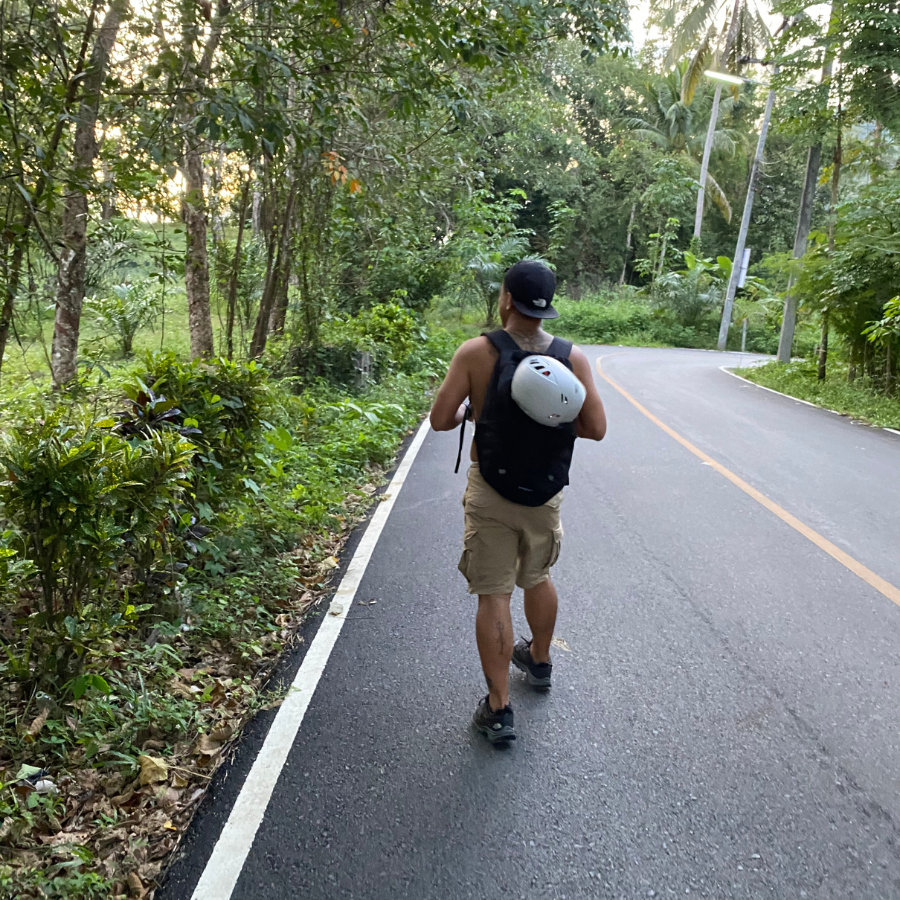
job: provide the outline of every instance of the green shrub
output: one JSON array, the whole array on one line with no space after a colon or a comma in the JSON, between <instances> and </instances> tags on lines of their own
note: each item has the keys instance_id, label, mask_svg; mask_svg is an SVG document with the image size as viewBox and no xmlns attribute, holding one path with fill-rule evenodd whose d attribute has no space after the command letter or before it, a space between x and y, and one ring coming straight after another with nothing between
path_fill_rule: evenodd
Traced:
<instances>
[{"instance_id":1,"label":"green shrub","mask_svg":"<svg viewBox=\"0 0 900 900\"><path fill-rule=\"evenodd\" d=\"M232 486L252 468L256 453L260 426L272 393L266 371L258 363L231 361L223 358L180 362L173 352L147 355L144 369L137 378L123 385L124 391L133 402L143 394L153 394L175 404L181 413L178 424L197 430L190 437L197 448L194 477L198 500L205 501Z\"/></svg>"},{"instance_id":2,"label":"green shrub","mask_svg":"<svg viewBox=\"0 0 900 900\"><path fill-rule=\"evenodd\" d=\"M707 346L711 343L711 336L696 328L679 325L669 311L653 307L641 300L629 298L606 300L593 298L580 301L562 299L556 303L561 317L549 324L553 332L582 343L603 344L659 344L690 347Z\"/></svg>"},{"instance_id":3,"label":"green shrub","mask_svg":"<svg viewBox=\"0 0 900 900\"><path fill-rule=\"evenodd\" d=\"M118 589L123 567L130 566L145 584L156 564L166 565L169 530L177 523L188 484L187 471L194 448L177 433L153 435L150 439L129 441L114 433L112 419L68 424L58 411L44 419L20 424L5 435L0 462L6 473L0 484L0 504L22 558L34 567L39 587L39 599L31 616L28 649L18 663L26 672L31 657L38 679L76 675L86 648L136 612L132 602Z\"/></svg>"},{"instance_id":4,"label":"green shrub","mask_svg":"<svg viewBox=\"0 0 900 900\"><path fill-rule=\"evenodd\" d=\"M359 334L362 342L370 344L376 354L381 365L402 368L413 350L417 341L422 341L426 338L424 330L407 308L393 301L393 303L376 304L358 314L352 322Z\"/></svg>"},{"instance_id":5,"label":"green shrub","mask_svg":"<svg viewBox=\"0 0 900 900\"><path fill-rule=\"evenodd\" d=\"M390 371L406 370L411 356L419 346L428 340L426 330L408 309L396 302L373 305L352 317L331 319L322 328L322 345L312 350L304 368L310 372L309 362L319 363L315 373L336 384L350 385L356 374L356 359L359 352L368 352L372 355L376 374L381 376Z\"/></svg>"},{"instance_id":6,"label":"green shrub","mask_svg":"<svg viewBox=\"0 0 900 900\"><path fill-rule=\"evenodd\" d=\"M132 284L120 284L112 286L110 295L89 297L85 302L85 309L101 333L113 339L124 357L131 354L135 337L142 328L153 323L162 311L162 293L160 283L154 279L146 279Z\"/></svg>"}]
</instances>

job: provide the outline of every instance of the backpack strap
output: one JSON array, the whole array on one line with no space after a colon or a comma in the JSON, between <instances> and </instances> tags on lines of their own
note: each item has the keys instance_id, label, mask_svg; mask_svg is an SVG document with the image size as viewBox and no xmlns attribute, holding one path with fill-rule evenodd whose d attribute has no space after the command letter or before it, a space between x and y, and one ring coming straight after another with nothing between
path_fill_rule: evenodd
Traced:
<instances>
[{"instance_id":1,"label":"backpack strap","mask_svg":"<svg viewBox=\"0 0 900 900\"><path fill-rule=\"evenodd\" d=\"M460 426L460 435L458 453L454 474L458 473L461 462L465 437L466 423L471 416L471 405L467 401L466 406L466 412L463 420Z\"/></svg>"},{"instance_id":2,"label":"backpack strap","mask_svg":"<svg viewBox=\"0 0 900 900\"><path fill-rule=\"evenodd\" d=\"M486 337L500 354L507 353L512 353L522 350L514 339L503 329L499 329L488 333L483 333L482 336Z\"/></svg>"},{"instance_id":3,"label":"backpack strap","mask_svg":"<svg viewBox=\"0 0 900 900\"><path fill-rule=\"evenodd\" d=\"M505 330L499 329L492 332L483 334L492 344L502 356L503 353L526 352L516 342ZM548 355L568 361L573 345L571 341L555 336L545 352Z\"/></svg>"},{"instance_id":4,"label":"backpack strap","mask_svg":"<svg viewBox=\"0 0 900 900\"><path fill-rule=\"evenodd\" d=\"M546 351L548 355L568 361L573 345L571 341L559 337L555 337Z\"/></svg>"}]
</instances>

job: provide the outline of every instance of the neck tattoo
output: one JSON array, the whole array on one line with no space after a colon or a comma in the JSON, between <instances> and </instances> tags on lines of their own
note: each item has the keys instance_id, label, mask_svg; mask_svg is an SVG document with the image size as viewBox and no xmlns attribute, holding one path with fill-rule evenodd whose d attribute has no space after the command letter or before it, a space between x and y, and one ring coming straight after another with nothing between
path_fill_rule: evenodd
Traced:
<instances>
[{"instance_id":1,"label":"neck tattoo","mask_svg":"<svg viewBox=\"0 0 900 900\"><path fill-rule=\"evenodd\" d=\"M533 353L542 353L546 351L552 342L553 336L539 329L531 333L524 333L513 330L508 331L509 335L514 339L521 349Z\"/></svg>"}]
</instances>

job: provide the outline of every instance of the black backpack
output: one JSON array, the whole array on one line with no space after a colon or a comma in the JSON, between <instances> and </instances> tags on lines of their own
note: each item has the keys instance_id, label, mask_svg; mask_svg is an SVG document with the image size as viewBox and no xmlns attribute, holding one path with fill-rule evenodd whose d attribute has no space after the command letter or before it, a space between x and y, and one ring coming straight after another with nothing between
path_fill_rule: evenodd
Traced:
<instances>
[{"instance_id":1,"label":"black backpack","mask_svg":"<svg viewBox=\"0 0 900 900\"><path fill-rule=\"evenodd\" d=\"M485 335L499 353L485 399L481 415L477 422L475 439L480 470L485 481L506 499L518 504L531 507L541 506L561 491L569 482L568 475L576 437L575 423L566 423L553 426L542 425L530 418L512 398L511 389L512 378L520 362L534 353L520 348L511 336L501 329ZM573 343L555 336L548 349L542 354L556 359L572 370L570 355Z\"/></svg>"}]
</instances>

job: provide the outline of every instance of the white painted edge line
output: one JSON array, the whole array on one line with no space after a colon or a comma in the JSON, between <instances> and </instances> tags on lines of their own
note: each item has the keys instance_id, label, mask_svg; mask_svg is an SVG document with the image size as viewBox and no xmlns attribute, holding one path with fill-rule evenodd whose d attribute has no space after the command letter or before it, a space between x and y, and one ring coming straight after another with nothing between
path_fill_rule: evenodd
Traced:
<instances>
[{"instance_id":1,"label":"white painted edge line","mask_svg":"<svg viewBox=\"0 0 900 900\"><path fill-rule=\"evenodd\" d=\"M862 424L877 430L886 431L896 435L900 435L900 431L894 429L872 425L835 410L820 406L816 404L756 383L736 374L723 365L718 368L724 372L741 381L754 387L774 394L785 398L797 403L803 404L813 408L831 413L847 419L855 423Z\"/></svg>"},{"instance_id":2,"label":"white painted edge line","mask_svg":"<svg viewBox=\"0 0 900 900\"><path fill-rule=\"evenodd\" d=\"M361 540L316 634L245 781L192 896L192 900L230 900L278 780L320 679L345 622L360 583L399 493L430 427L427 417L420 427L398 467Z\"/></svg>"},{"instance_id":3,"label":"white painted edge line","mask_svg":"<svg viewBox=\"0 0 900 900\"><path fill-rule=\"evenodd\" d=\"M760 389L788 399L793 401L816 409L820 409L837 414L836 411L821 407L811 402L778 391L751 381L741 376L730 370L726 365L719 366L720 370L745 383Z\"/></svg>"}]
</instances>

